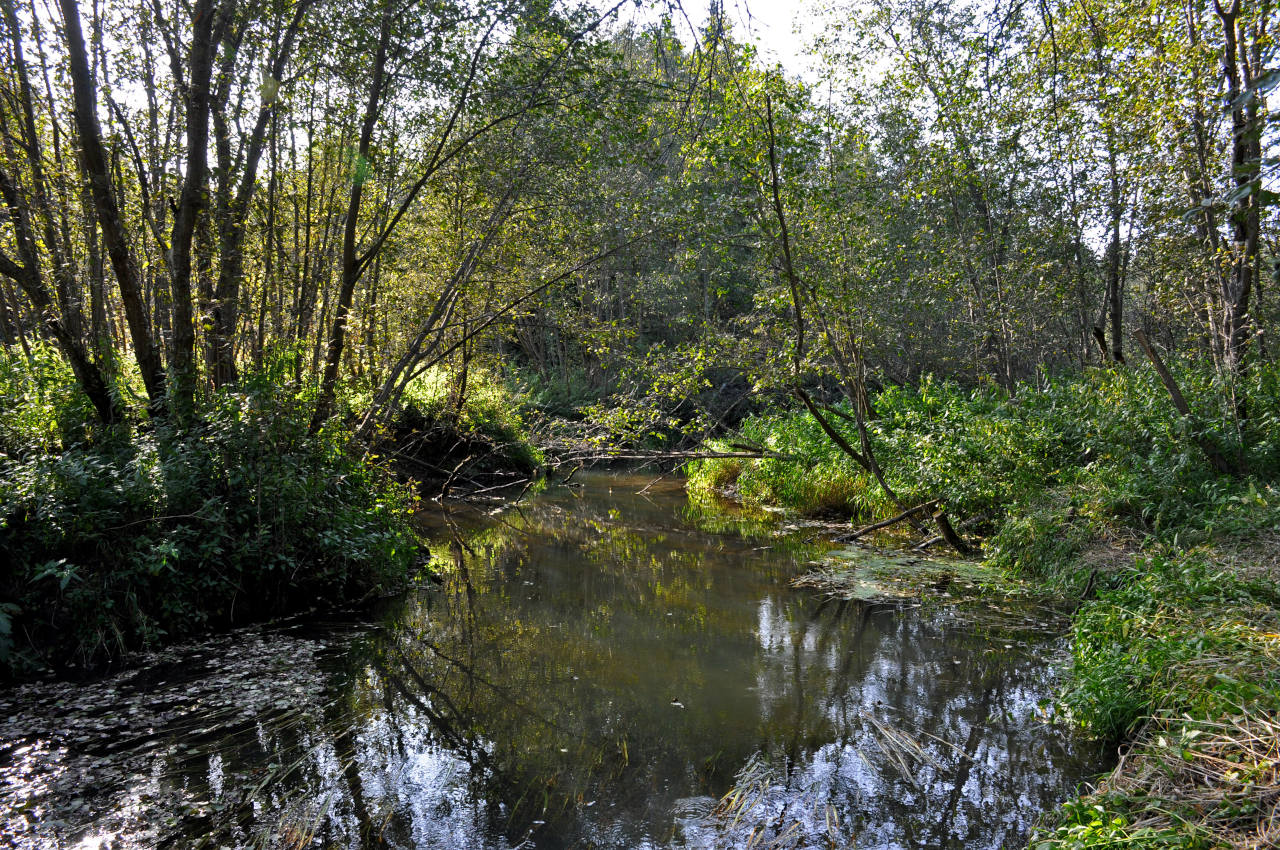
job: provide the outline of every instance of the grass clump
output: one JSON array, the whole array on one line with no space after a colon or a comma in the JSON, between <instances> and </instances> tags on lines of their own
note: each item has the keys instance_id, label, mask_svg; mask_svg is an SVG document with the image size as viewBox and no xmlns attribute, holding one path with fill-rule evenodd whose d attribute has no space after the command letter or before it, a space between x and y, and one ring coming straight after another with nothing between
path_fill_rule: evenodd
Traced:
<instances>
[{"instance_id":1,"label":"grass clump","mask_svg":"<svg viewBox=\"0 0 1280 850\"><path fill-rule=\"evenodd\" d=\"M307 433L311 407L299 394L283 390L273 374L248 376L238 392L219 393L209 400L196 423L180 430L162 422L147 430L112 429L50 451L5 452L0 457L0 547L10 562L0 581L0 669L16 675L49 667L83 669L114 661L130 650L234 623L355 601L402 583L416 555L416 538L408 524L412 496L378 468L347 448L346 436L335 430Z\"/></svg>"},{"instance_id":2,"label":"grass clump","mask_svg":"<svg viewBox=\"0 0 1280 850\"><path fill-rule=\"evenodd\" d=\"M1074 676L1063 700L1078 721L1115 740L1132 742L1117 767L1092 793L1066 804L1039 830L1031 845L1038 850L1099 847L1259 848L1280 846L1280 590L1275 582L1250 581L1221 570L1207 552L1174 558L1150 557L1112 578L1113 585L1084 607L1074 623Z\"/></svg>"}]
</instances>

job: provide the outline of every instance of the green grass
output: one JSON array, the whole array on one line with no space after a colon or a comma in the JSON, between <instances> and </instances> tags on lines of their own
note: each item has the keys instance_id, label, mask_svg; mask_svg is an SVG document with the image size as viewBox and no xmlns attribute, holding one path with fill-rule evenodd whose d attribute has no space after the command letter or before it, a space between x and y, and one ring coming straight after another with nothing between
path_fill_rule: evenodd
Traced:
<instances>
[{"instance_id":1,"label":"green grass","mask_svg":"<svg viewBox=\"0 0 1280 850\"><path fill-rule=\"evenodd\" d=\"M1280 588L1274 578L1266 582L1242 580L1235 572L1220 569L1209 551L1178 556L1141 558L1129 569L1111 577L1109 588L1083 607L1073 623L1074 673L1062 700L1080 724L1113 740L1130 742L1128 754L1095 792L1069 802L1047 819L1031 842L1037 850L1106 847L1270 847L1280 840L1276 806L1280 796Z\"/></svg>"}]
</instances>

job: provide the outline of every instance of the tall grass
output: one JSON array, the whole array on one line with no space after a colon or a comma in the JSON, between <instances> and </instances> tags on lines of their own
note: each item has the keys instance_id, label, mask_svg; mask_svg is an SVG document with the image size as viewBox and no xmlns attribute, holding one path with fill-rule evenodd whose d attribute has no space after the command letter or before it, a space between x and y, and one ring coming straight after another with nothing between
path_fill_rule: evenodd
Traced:
<instances>
[{"instance_id":1,"label":"tall grass","mask_svg":"<svg viewBox=\"0 0 1280 850\"><path fill-rule=\"evenodd\" d=\"M967 389L950 382L927 379L915 387L891 387L873 398L874 417L868 423L872 447L893 489L908 503L939 498L970 532L989 537L988 553L1008 566L1032 566L1062 557L1078 539L1104 525L1157 534L1202 530L1229 519L1231 501L1255 482L1275 480L1280 470L1280 367L1259 366L1247 384L1229 389L1247 400L1251 416L1243 427L1233 426L1227 410L1229 394L1208 369L1182 368L1179 377L1198 417L1190 421L1179 416L1155 376L1141 371L1101 370L1024 385L1013 396L989 387ZM838 513L863 522L883 518L899 510L868 474L840 452L803 409L754 416L744 423L738 436L791 459L716 459L693 462L687 466L690 487L705 489L733 486L745 501L788 506L805 513ZM1242 483L1217 474L1205 460L1192 432L1245 461L1251 477ZM831 422L857 446L854 426L833 415Z\"/></svg>"}]
</instances>

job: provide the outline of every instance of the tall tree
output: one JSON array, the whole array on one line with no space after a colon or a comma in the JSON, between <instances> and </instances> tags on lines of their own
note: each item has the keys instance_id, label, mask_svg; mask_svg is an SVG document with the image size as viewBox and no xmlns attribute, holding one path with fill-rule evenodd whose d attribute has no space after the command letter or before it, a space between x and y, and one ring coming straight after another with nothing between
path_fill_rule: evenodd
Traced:
<instances>
[{"instance_id":1,"label":"tall tree","mask_svg":"<svg viewBox=\"0 0 1280 850\"><path fill-rule=\"evenodd\" d=\"M159 350L155 342L144 300L140 276L116 195L98 120L95 93L76 0L58 0L63 16L70 79L72 84L75 124L78 138L81 168L89 186L96 215L121 295L137 361L153 415L162 415L166 408L166 386L165 373Z\"/></svg>"}]
</instances>

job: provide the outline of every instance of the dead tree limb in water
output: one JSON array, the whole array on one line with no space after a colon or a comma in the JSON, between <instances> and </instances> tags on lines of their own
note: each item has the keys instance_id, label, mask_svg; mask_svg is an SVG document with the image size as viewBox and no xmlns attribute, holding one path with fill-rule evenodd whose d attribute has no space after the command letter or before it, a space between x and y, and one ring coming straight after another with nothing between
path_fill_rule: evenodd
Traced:
<instances>
[{"instance_id":1,"label":"dead tree limb in water","mask_svg":"<svg viewBox=\"0 0 1280 850\"><path fill-rule=\"evenodd\" d=\"M840 538L843 541L852 541L873 532L910 519L922 512L929 510L937 505L936 499L907 509L889 518L864 527Z\"/></svg>"}]
</instances>

